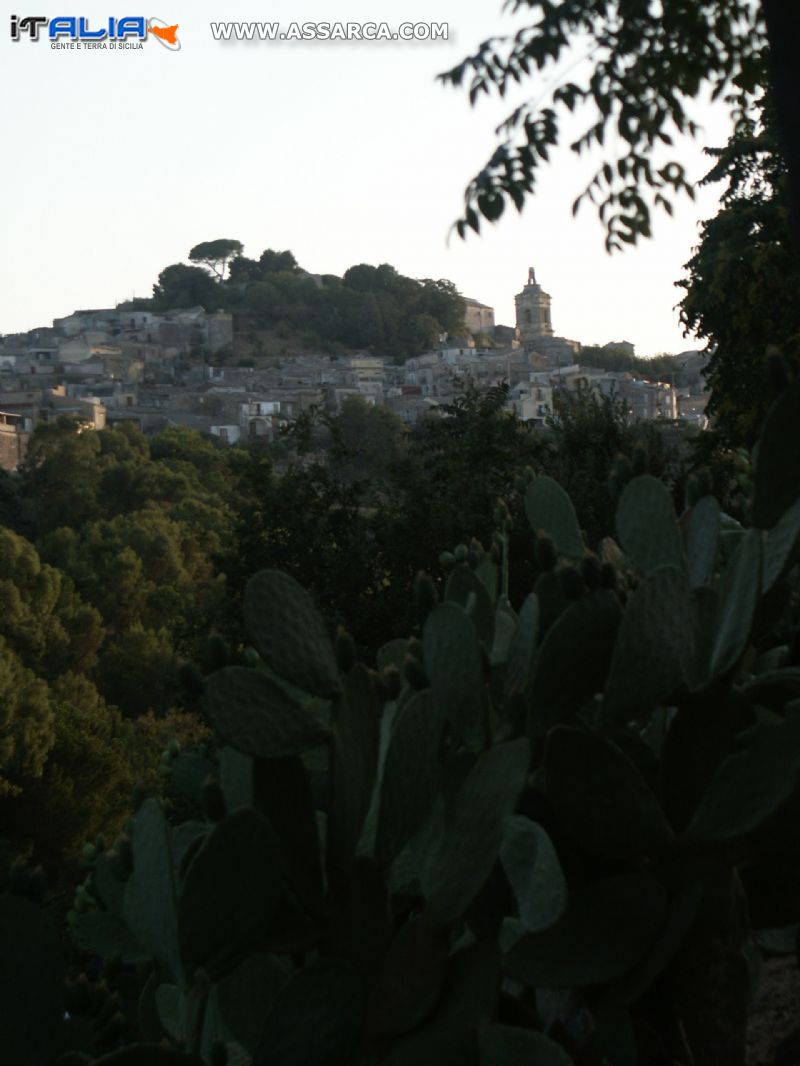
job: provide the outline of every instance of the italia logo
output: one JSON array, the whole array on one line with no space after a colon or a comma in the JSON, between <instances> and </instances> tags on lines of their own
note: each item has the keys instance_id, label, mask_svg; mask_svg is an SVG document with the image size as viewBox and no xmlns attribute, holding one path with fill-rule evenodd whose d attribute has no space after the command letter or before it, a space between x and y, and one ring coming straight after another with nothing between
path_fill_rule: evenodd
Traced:
<instances>
[{"instance_id":1,"label":"italia logo","mask_svg":"<svg viewBox=\"0 0 800 1066\"><path fill-rule=\"evenodd\" d=\"M88 18L81 16L61 16L50 18L43 16L25 16L12 15L10 22L11 41L19 41L25 38L35 42L44 37L52 42L63 40L78 42L117 42L129 40L143 41L149 37L156 40L159 44L171 51L180 50L181 45L177 35L179 25L169 23L161 18L138 16L110 17L99 23L91 23Z\"/></svg>"}]
</instances>

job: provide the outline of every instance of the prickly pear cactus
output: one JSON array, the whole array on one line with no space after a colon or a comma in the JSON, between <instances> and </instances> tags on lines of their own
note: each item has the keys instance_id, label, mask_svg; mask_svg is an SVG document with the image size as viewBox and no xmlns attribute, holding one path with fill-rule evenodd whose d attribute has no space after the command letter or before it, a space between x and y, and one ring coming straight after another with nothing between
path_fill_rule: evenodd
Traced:
<instances>
[{"instance_id":1,"label":"prickly pear cactus","mask_svg":"<svg viewBox=\"0 0 800 1066\"><path fill-rule=\"evenodd\" d=\"M668 492L653 476L633 471L618 499L616 538L598 558L587 550L567 494L549 478L526 477L524 499L541 575L517 608L508 599L508 510L498 505L498 533L489 552L475 540L441 556L446 581L419 578L414 588L421 626L381 649L374 669L359 661L345 633L332 642L309 596L288 576L267 571L250 580L244 614L253 646L240 665L228 662L205 679L205 704L219 741L218 759L199 763L182 752L168 764L197 802L197 818L174 826L156 798L140 804L127 835L109 851L95 848L69 920L82 948L137 968L144 980L138 1012L138 1044L101 1061L316 1066L513 1066L518 1063L632 1066L657 1061L742 1064L744 1014L750 989L748 904L757 872L792 854L773 924L796 922L800 893L800 666L773 636L785 622L789 581L800 541L800 481L774 483L789 450L799 455L796 389L772 411L758 455L751 529L726 519L713 497L698 494L679 521Z\"/></svg>"}]
</instances>

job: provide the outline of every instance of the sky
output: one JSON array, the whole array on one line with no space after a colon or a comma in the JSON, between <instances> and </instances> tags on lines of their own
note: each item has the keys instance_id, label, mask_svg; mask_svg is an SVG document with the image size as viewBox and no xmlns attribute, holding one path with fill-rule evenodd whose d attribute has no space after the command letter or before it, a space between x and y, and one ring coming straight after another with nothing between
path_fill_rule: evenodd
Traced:
<instances>
[{"instance_id":1,"label":"sky","mask_svg":"<svg viewBox=\"0 0 800 1066\"><path fill-rule=\"evenodd\" d=\"M1 181L4 209L0 240L0 334L32 329L78 308L111 306L132 296L149 296L162 268L186 260L193 245L221 237L238 239L256 259L266 247L291 250L305 270L341 275L351 264L388 262L410 277L449 278L463 294L495 307L497 322L513 324L513 295L522 288L530 265L550 296L555 333L589 344L629 340L643 356L699 346L682 332L675 306L681 294L674 285L698 240L698 222L716 213L718 190L700 189L696 200L678 199L674 217L656 216L653 239L612 257L604 251L604 230L589 204L573 219L570 206L593 172L591 162L561 148L540 177L535 199L462 243L452 231L468 181L484 166L496 144L495 127L525 97L538 95L543 85L530 82L518 95L468 106L467 93L434 80L490 36L515 32L526 20L503 12L499 0L261 0L257 3L234 0L142 0L142 6L89 3L35 6L36 12L87 16L91 29L130 12L178 25L179 51L149 39L141 50L52 50L48 39L11 41L9 15L29 11L14 0L0 0L0 91L6 107L6 154ZM448 40L417 42L272 41L228 42L214 40L209 23L223 20L291 22L446 22ZM701 146L724 144L731 126L724 109L698 104L691 113L704 129L699 142L681 142L677 155L697 180L710 168Z\"/></svg>"}]
</instances>

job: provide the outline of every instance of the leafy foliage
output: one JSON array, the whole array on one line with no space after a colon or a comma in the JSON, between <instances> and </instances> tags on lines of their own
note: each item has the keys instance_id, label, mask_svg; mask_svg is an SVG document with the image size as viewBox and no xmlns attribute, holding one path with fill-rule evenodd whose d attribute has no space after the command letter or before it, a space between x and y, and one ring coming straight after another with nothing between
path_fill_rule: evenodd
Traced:
<instances>
[{"instance_id":1,"label":"leafy foliage","mask_svg":"<svg viewBox=\"0 0 800 1066\"><path fill-rule=\"evenodd\" d=\"M692 191L682 163L674 157L660 166L653 157L660 145L672 146L674 134L695 134L698 130L685 105L707 86L715 97L735 90L739 102L753 93L763 73L761 63L765 34L760 5L741 0L675 0L659 5L618 0L562 0L514 0L509 6L515 13L530 7L536 20L510 38L490 38L478 50L440 78L458 87L468 79L470 103L496 91L503 98L512 87L537 73L546 86L541 95L518 106L497 131L501 141L486 165L466 189L464 214L455 225L460 236L480 228L481 220L497 221L509 200L519 211L534 188L539 168L559 142L562 115L589 106L589 124L569 148L579 154L595 145L604 148L614 133L619 150L609 153L585 190L576 198L574 212L585 198L595 203L607 232L606 245L609 252L651 234L651 210L658 206L671 213L671 193ZM567 80L575 67L588 66L586 77ZM586 49L579 66L574 57L575 48Z\"/></svg>"},{"instance_id":2,"label":"leafy foliage","mask_svg":"<svg viewBox=\"0 0 800 1066\"><path fill-rule=\"evenodd\" d=\"M205 264L220 281L224 280L226 268L231 260L241 255L243 251L243 243L233 239L218 239L213 241L203 242L192 248L189 254L189 259L193 262Z\"/></svg>"},{"instance_id":3,"label":"leafy foliage","mask_svg":"<svg viewBox=\"0 0 800 1066\"><path fill-rule=\"evenodd\" d=\"M178 676L181 655L200 654L211 611L219 612L224 593L223 545L230 545L231 500L238 499L241 464L248 457L218 450L197 435L174 429L150 441L130 428L80 434L72 421L40 425L32 438L27 467L14 477L15 491L25 503L21 533L0 527L0 585L4 735L2 759L2 820L11 850L29 853L67 881L75 875L74 857L82 843L102 832L114 834L124 823L130 794L136 780L159 781L153 762L175 732L196 737L202 730L195 717L192 731L176 710L192 703ZM148 712L158 713L163 722L154 724ZM126 724L120 713L139 721Z\"/></svg>"},{"instance_id":4,"label":"leafy foliage","mask_svg":"<svg viewBox=\"0 0 800 1066\"><path fill-rule=\"evenodd\" d=\"M167 266L159 274L157 282L153 287L153 305L156 310L164 311L176 308L184 308L201 306L209 313L220 309L222 301L216 282L203 268L178 263Z\"/></svg>"},{"instance_id":5,"label":"leafy foliage","mask_svg":"<svg viewBox=\"0 0 800 1066\"><path fill-rule=\"evenodd\" d=\"M671 452L652 425L637 424L629 418L623 400L614 396L600 396L583 386L574 391L560 390L554 395L554 413L551 423L552 438L544 453L536 456L535 467L558 482L571 498L581 527L586 533L590 544L595 546L614 529L614 498L636 465L637 473L647 470L671 485L682 477L681 460L676 451Z\"/></svg>"},{"instance_id":6,"label":"leafy foliage","mask_svg":"<svg viewBox=\"0 0 800 1066\"><path fill-rule=\"evenodd\" d=\"M23 666L19 659L0 637L0 705L2 709L2 757L0 761L0 796L20 791L20 779L26 775L37 776L41 774L47 755L54 741L53 724L53 713L46 684Z\"/></svg>"},{"instance_id":7,"label":"leafy foliage","mask_svg":"<svg viewBox=\"0 0 800 1066\"><path fill-rule=\"evenodd\" d=\"M157 753L156 745L138 744L134 732L115 708L108 706L88 679L77 674L65 674L50 687L49 701L52 712L51 726L52 742L40 772L19 777L21 793L13 802L5 805L7 814L13 818L19 837L28 834L35 843L36 858L50 869L72 870L75 859L86 840L121 830L127 819L131 794L136 780L134 764ZM136 758L137 745L142 749L141 757Z\"/></svg>"},{"instance_id":8,"label":"leafy foliage","mask_svg":"<svg viewBox=\"0 0 800 1066\"><path fill-rule=\"evenodd\" d=\"M68 670L87 671L93 667L103 638L100 615L95 609L82 601L69 577L57 568L42 562L35 548L26 540L7 529L0 528L0 604L0 632L29 667L44 677L53 678Z\"/></svg>"},{"instance_id":9,"label":"leafy foliage","mask_svg":"<svg viewBox=\"0 0 800 1066\"><path fill-rule=\"evenodd\" d=\"M681 384L682 370L678 360L674 355L663 354L646 357L638 357L623 348L612 346L582 345L580 353L580 365L618 372L628 372L638 379L653 381L670 381L674 379L677 384Z\"/></svg>"},{"instance_id":10,"label":"leafy foliage","mask_svg":"<svg viewBox=\"0 0 800 1066\"><path fill-rule=\"evenodd\" d=\"M711 392L708 408L715 429L726 446L753 446L776 391L770 356L781 355L789 372L800 370L800 331L794 309L800 296L800 267L791 236L786 164L778 143L772 107L767 97L761 102L759 120L743 116L725 149L706 149L716 161L703 184L726 182L720 213L703 223L699 248L686 266L688 277L678 283L686 292L681 302L681 319L686 329L706 340L711 355L705 374Z\"/></svg>"}]
</instances>

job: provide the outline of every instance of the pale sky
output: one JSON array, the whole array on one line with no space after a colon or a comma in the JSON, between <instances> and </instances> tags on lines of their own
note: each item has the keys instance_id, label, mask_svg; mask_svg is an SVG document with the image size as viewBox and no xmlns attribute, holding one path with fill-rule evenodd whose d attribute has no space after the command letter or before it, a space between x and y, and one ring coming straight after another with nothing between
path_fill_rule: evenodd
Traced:
<instances>
[{"instance_id":1,"label":"pale sky","mask_svg":"<svg viewBox=\"0 0 800 1066\"><path fill-rule=\"evenodd\" d=\"M468 107L467 93L435 83L435 75L453 66L487 36L516 30L526 20L502 13L500 3L471 0L235 0L231 3L177 0L159 7L89 3L35 8L48 15L86 15L93 29L112 15L140 14L179 24L180 51L170 51L151 38L141 51L51 50L49 40L11 42L8 15L29 9L3 0L0 88L5 105L6 149L1 181L4 210L0 264L0 334L29 329L82 307L105 307L134 295L149 296L160 269L185 260L193 244L222 237L239 239L253 258L267 248L290 249L309 272L341 274L352 264L388 262L410 277L450 278L463 294L495 307L497 322L513 324L513 301L532 264L542 285L551 295L555 333L587 343L630 340L642 355L693 348L693 339L683 337L674 306L682 294L673 285L697 240L698 221L716 213L716 191L702 189L696 201L678 200L674 218L657 216L654 239L610 258L604 251L602 228L589 204L573 220L570 206L592 172L565 147L542 172L538 192L520 216L513 212L464 243L450 233L468 180L485 164L495 145L494 128L526 95L539 95L532 82L518 96ZM448 22L450 40L424 43L300 41L224 43L212 39L209 21L250 19L289 22L324 21ZM724 144L730 127L724 111L697 106L693 113L704 128L703 143ZM681 144L676 155L695 179L710 167L699 145Z\"/></svg>"}]
</instances>

